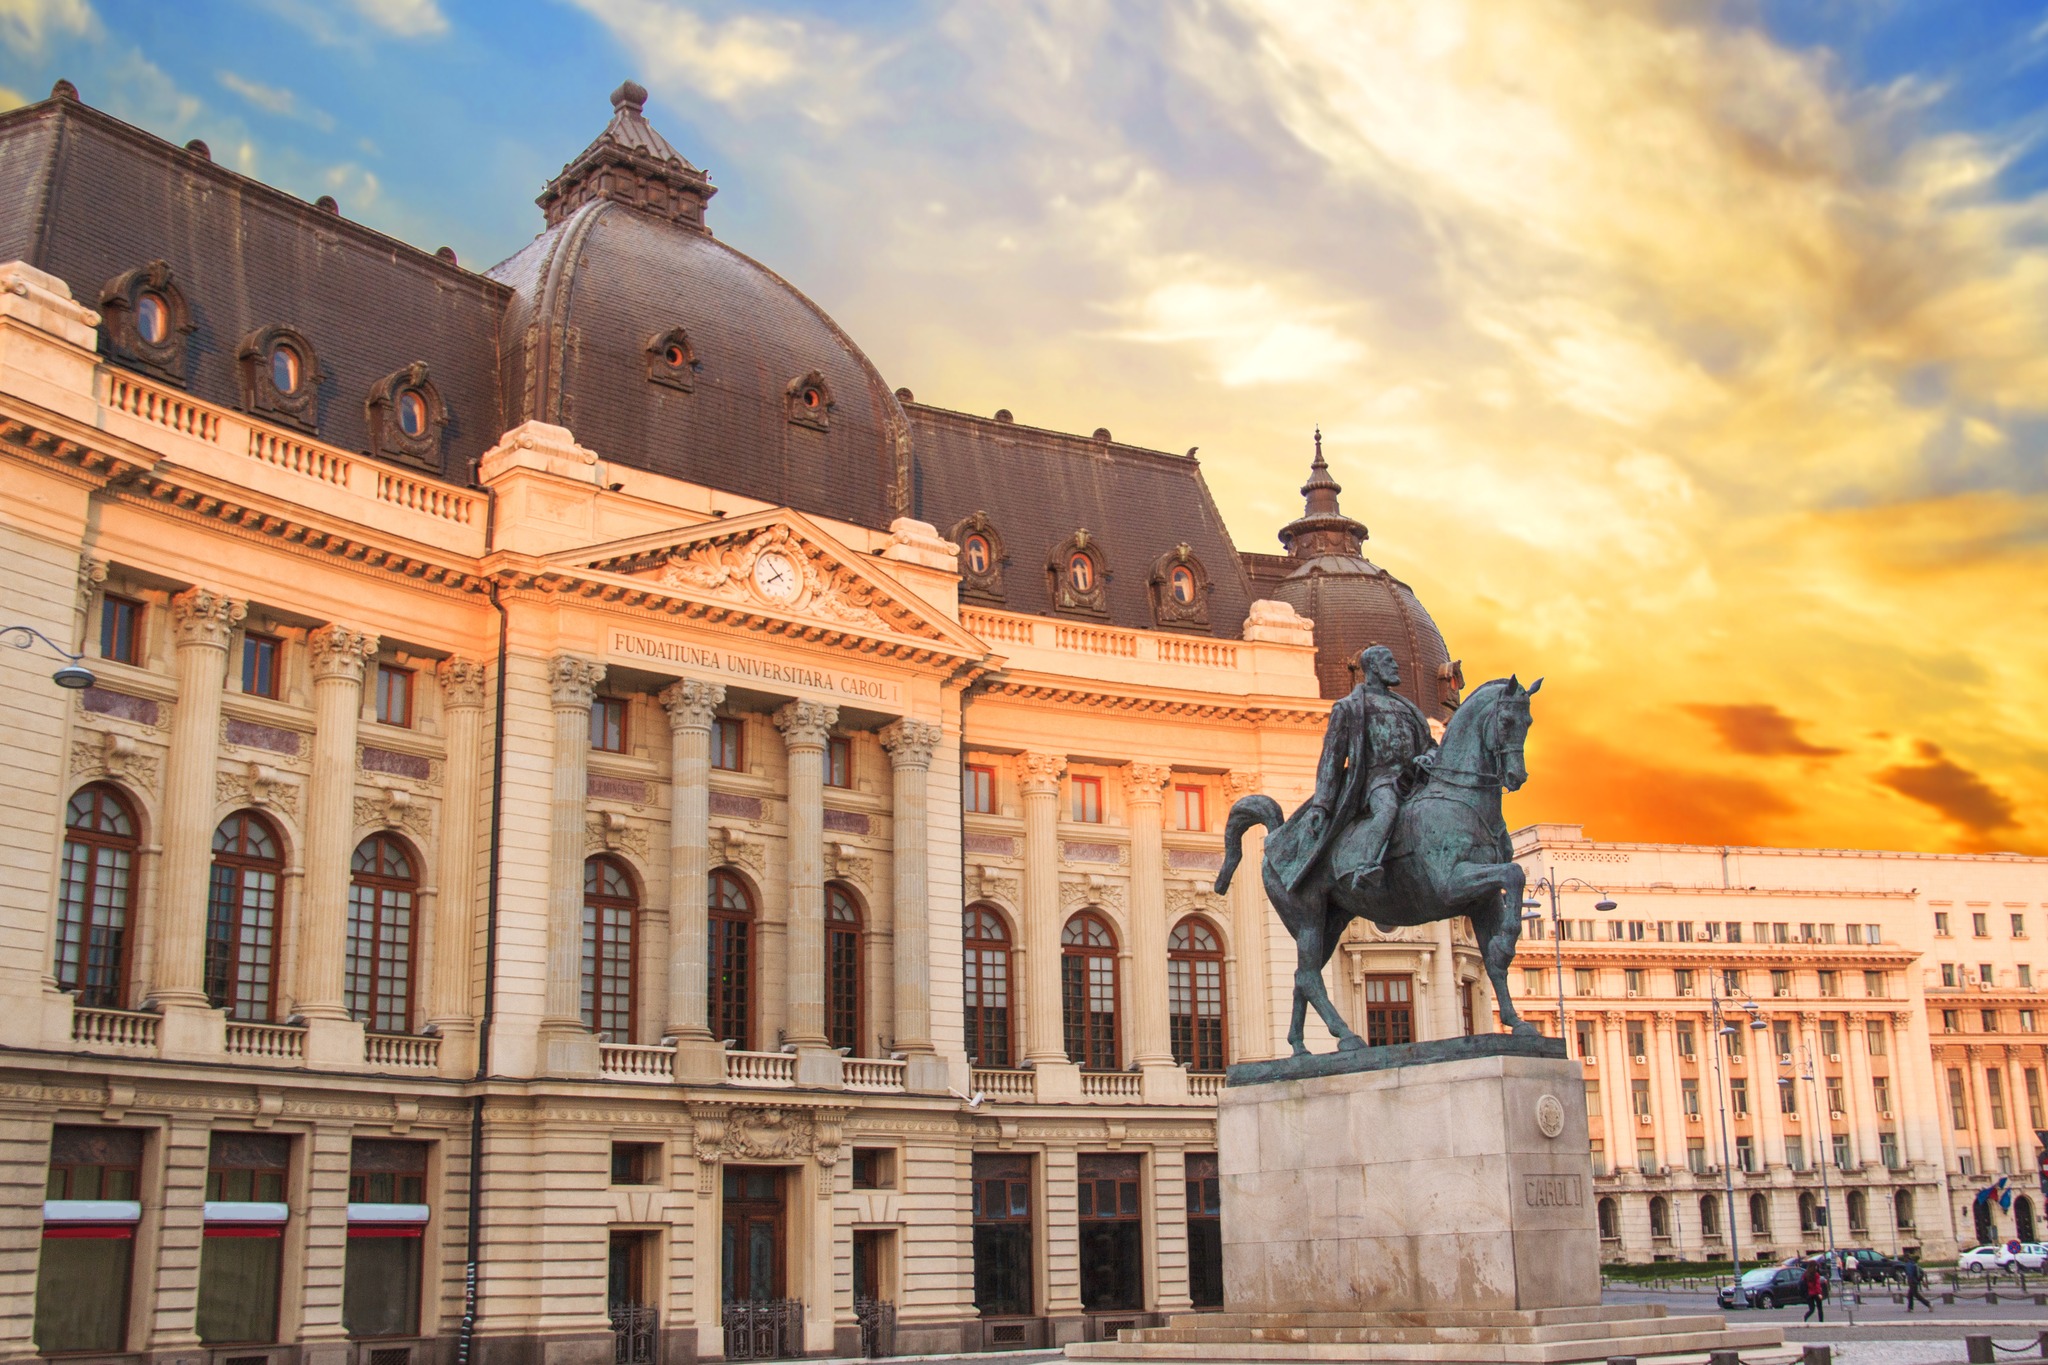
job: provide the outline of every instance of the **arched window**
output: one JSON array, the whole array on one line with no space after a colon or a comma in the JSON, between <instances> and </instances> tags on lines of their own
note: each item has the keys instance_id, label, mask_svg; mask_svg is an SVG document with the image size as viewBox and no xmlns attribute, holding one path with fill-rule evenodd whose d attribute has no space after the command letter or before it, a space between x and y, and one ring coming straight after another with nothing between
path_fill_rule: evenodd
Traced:
<instances>
[{"instance_id":1,"label":"arched window","mask_svg":"<svg viewBox=\"0 0 2048 1365\"><path fill-rule=\"evenodd\" d=\"M204 982L210 1003L238 1021L265 1021L271 1017L278 889L283 870L281 843L272 827L261 816L239 811L225 818L213 834Z\"/></svg>"},{"instance_id":2,"label":"arched window","mask_svg":"<svg viewBox=\"0 0 2048 1365\"><path fill-rule=\"evenodd\" d=\"M1117 1017L1117 954L1114 933L1098 915L1084 911L1069 920L1063 932L1061 973L1065 1042L1069 1059L1089 1071L1113 1071L1119 1068Z\"/></svg>"},{"instance_id":3,"label":"arched window","mask_svg":"<svg viewBox=\"0 0 2048 1365\"><path fill-rule=\"evenodd\" d=\"M1182 605L1190 605L1194 602L1196 594L1196 582L1193 571L1183 565L1173 567L1168 576L1168 592L1173 601Z\"/></svg>"},{"instance_id":4,"label":"arched window","mask_svg":"<svg viewBox=\"0 0 2048 1365\"><path fill-rule=\"evenodd\" d=\"M859 908L851 894L836 883L826 885L827 1033L831 1047L852 1049L853 1055L859 1055L863 1018L861 919Z\"/></svg>"},{"instance_id":5,"label":"arched window","mask_svg":"<svg viewBox=\"0 0 2048 1365\"><path fill-rule=\"evenodd\" d=\"M977 575L987 575L994 560L988 537L979 533L969 534L962 544L962 550L968 571Z\"/></svg>"},{"instance_id":6,"label":"arched window","mask_svg":"<svg viewBox=\"0 0 2048 1365\"><path fill-rule=\"evenodd\" d=\"M1861 1190L1849 1190L1846 1195L1847 1213L1850 1230L1856 1232L1866 1232L1868 1227L1867 1202L1865 1192ZM2031 1237L2023 1236L2020 1240L2031 1241ZM2016 1211L2022 1201L2016 1201Z\"/></svg>"},{"instance_id":7,"label":"arched window","mask_svg":"<svg viewBox=\"0 0 2048 1365\"><path fill-rule=\"evenodd\" d=\"M966 909L963 919L964 997L967 1052L973 1065L1000 1069L1012 1066L1009 989L1011 941L1005 922L991 905L973 905Z\"/></svg>"},{"instance_id":8,"label":"arched window","mask_svg":"<svg viewBox=\"0 0 2048 1365\"><path fill-rule=\"evenodd\" d=\"M1091 594L1095 587L1096 570L1093 558L1084 552L1074 552L1069 556L1067 567L1069 585L1076 594Z\"/></svg>"},{"instance_id":9,"label":"arched window","mask_svg":"<svg viewBox=\"0 0 2048 1365\"><path fill-rule=\"evenodd\" d=\"M1911 1190L1900 1189L1894 1195L1896 1227L1902 1231L1915 1228L1914 1205Z\"/></svg>"},{"instance_id":10,"label":"arched window","mask_svg":"<svg viewBox=\"0 0 2048 1365\"><path fill-rule=\"evenodd\" d=\"M1175 1060L1195 1072L1219 1073L1227 1069L1227 1038L1222 946L1210 924L1192 916L1176 925L1169 938L1169 1004L1171 1041Z\"/></svg>"},{"instance_id":11,"label":"arched window","mask_svg":"<svg viewBox=\"0 0 2048 1365\"><path fill-rule=\"evenodd\" d=\"M68 804L59 899L54 974L59 988L78 992L78 1005L91 1008L121 1008L126 1002L127 946L132 910L134 858L139 846L136 820L125 798L111 787L99 783L80 789Z\"/></svg>"},{"instance_id":12,"label":"arched window","mask_svg":"<svg viewBox=\"0 0 2048 1365\"><path fill-rule=\"evenodd\" d=\"M1668 1239L1671 1235L1668 1203L1663 1196L1652 1196L1648 1208L1651 1236L1657 1239Z\"/></svg>"},{"instance_id":13,"label":"arched window","mask_svg":"<svg viewBox=\"0 0 2048 1365\"><path fill-rule=\"evenodd\" d=\"M1701 1197L1699 1202L1702 1237L1711 1239L1721 1236L1720 1221L1720 1196L1706 1195Z\"/></svg>"},{"instance_id":14,"label":"arched window","mask_svg":"<svg viewBox=\"0 0 2048 1365\"><path fill-rule=\"evenodd\" d=\"M1803 1192L1799 1195L1798 1204L1800 1231L1810 1233L1814 1231L1818 1223L1818 1202L1811 1193Z\"/></svg>"},{"instance_id":15,"label":"arched window","mask_svg":"<svg viewBox=\"0 0 2048 1365\"><path fill-rule=\"evenodd\" d=\"M707 996L709 1026L717 1039L730 1040L738 1050L752 1050L751 938L754 908L746 886L734 875L722 871L712 873L709 898L707 958L708 977Z\"/></svg>"},{"instance_id":16,"label":"arched window","mask_svg":"<svg viewBox=\"0 0 2048 1365\"><path fill-rule=\"evenodd\" d=\"M581 1005L584 1023L607 1042L626 1043L632 1042L635 995L633 978L634 932L638 901L630 874L618 860L600 854L585 860L582 924Z\"/></svg>"},{"instance_id":17,"label":"arched window","mask_svg":"<svg viewBox=\"0 0 2048 1365\"><path fill-rule=\"evenodd\" d=\"M1770 1233L1769 1201L1763 1193L1752 1193L1749 1202L1749 1209L1752 1234L1761 1237L1768 1237Z\"/></svg>"},{"instance_id":18,"label":"arched window","mask_svg":"<svg viewBox=\"0 0 2048 1365\"><path fill-rule=\"evenodd\" d=\"M2036 1219L2033 1203L2028 1196L2022 1195L2015 1198L2013 1208L2016 1238L2025 1244L2037 1241ZM1851 1228L1861 1227L1856 1218L1857 1204L1851 1203ZM1857 1199L1862 1192L1852 1192L1851 1199Z\"/></svg>"},{"instance_id":19,"label":"arched window","mask_svg":"<svg viewBox=\"0 0 2048 1365\"><path fill-rule=\"evenodd\" d=\"M418 879L415 862L401 841L389 834L376 834L360 842L352 858L346 974L346 1002L352 1016L372 1032L403 1033L410 1031L410 985L414 951Z\"/></svg>"},{"instance_id":20,"label":"arched window","mask_svg":"<svg viewBox=\"0 0 2048 1365\"><path fill-rule=\"evenodd\" d=\"M1620 1237L1618 1210L1615 1200L1610 1197L1602 1197L1598 1202L1596 1207L1599 1235L1603 1241L1619 1241Z\"/></svg>"}]
</instances>

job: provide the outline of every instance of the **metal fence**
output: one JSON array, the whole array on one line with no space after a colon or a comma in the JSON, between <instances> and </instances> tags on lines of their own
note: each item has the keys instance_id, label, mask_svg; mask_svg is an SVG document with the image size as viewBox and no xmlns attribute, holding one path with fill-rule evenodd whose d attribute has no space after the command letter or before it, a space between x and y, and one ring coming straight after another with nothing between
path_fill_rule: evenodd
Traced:
<instances>
[{"instance_id":1,"label":"metal fence","mask_svg":"<svg viewBox=\"0 0 2048 1365\"><path fill-rule=\"evenodd\" d=\"M797 1299L729 1301L722 1306L726 1360L760 1360L792 1358L803 1354L803 1303Z\"/></svg>"},{"instance_id":2,"label":"metal fence","mask_svg":"<svg viewBox=\"0 0 2048 1365\"><path fill-rule=\"evenodd\" d=\"M642 1305L610 1307L609 1316L615 1339L615 1365L655 1365L658 1315L654 1307Z\"/></svg>"},{"instance_id":3,"label":"metal fence","mask_svg":"<svg viewBox=\"0 0 2048 1365\"><path fill-rule=\"evenodd\" d=\"M873 1359L894 1354L895 1305L889 1301L858 1296L855 1301L855 1313L859 1331L859 1349L862 1356Z\"/></svg>"}]
</instances>

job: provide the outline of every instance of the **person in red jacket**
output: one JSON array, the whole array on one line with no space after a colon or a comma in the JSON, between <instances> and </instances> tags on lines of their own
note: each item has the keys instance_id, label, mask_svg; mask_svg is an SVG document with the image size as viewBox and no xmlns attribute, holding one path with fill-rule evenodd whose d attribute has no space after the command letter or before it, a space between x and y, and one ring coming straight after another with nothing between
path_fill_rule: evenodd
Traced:
<instances>
[{"instance_id":1,"label":"person in red jacket","mask_svg":"<svg viewBox=\"0 0 2048 1365\"><path fill-rule=\"evenodd\" d=\"M1824 1298L1826 1290L1826 1282L1818 1266L1810 1262L1806 1265L1803 1288L1807 1309L1804 1321L1812 1320L1818 1315L1819 1320L1825 1323Z\"/></svg>"}]
</instances>

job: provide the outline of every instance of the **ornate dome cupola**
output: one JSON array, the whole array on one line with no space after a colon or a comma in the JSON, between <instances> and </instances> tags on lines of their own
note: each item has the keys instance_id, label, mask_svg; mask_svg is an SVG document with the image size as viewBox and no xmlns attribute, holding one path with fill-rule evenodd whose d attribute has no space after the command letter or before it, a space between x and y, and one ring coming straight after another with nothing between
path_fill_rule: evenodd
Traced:
<instances>
[{"instance_id":1,"label":"ornate dome cupola","mask_svg":"<svg viewBox=\"0 0 2048 1365\"><path fill-rule=\"evenodd\" d=\"M610 95L615 114L600 135L549 183L535 202L543 209L548 227L554 227L587 202L600 199L623 204L709 235L704 219L708 200L717 192L707 174L683 158L643 116L648 90L629 79Z\"/></svg>"},{"instance_id":2,"label":"ornate dome cupola","mask_svg":"<svg viewBox=\"0 0 2048 1365\"><path fill-rule=\"evenodd\" d=\"M1270 593L1316 623L1316 671L1323 696L1340 698L1356 683L1352 663L1367 646L1380 644L1392 649L1403 677L1399 690L1435 720L1447 720L1463 684L1460 666L1451 659L1440 631L1409 587L1362 556L1368 528L1339 510L1341 487L1329 474L1318 429L1309 479L1300 489L1305 501L1304 514L1280 530L1279 537L1294 567Z\"/></svg>"}]
</instances>

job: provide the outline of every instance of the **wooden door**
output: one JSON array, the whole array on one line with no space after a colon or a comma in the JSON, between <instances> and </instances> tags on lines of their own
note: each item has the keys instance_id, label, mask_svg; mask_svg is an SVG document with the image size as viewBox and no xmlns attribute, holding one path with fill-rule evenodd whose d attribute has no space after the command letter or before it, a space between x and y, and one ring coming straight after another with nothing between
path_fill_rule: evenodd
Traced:
<instances>
[{"instance_id":1,"label":"wooden door","mask_svg":"<svg viewBox=\"0 0 2048 1365\"><path fill-rule=\"evenodd\" d=\"M786 1297L786 1217L784 1205L784 1172L776 1168L728 1167L724 1175L723 1257L723 1299L728 1302L778 1300Z\"/></svg>"}]
</instances>

